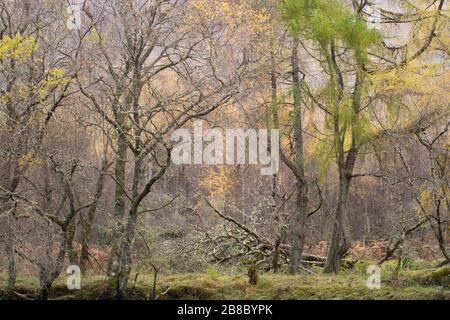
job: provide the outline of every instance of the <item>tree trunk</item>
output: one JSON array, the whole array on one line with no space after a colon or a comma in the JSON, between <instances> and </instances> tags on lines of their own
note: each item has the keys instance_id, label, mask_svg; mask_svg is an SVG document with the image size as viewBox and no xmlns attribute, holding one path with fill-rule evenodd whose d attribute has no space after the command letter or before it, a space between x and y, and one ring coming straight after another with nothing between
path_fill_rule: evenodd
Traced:
<instances>
[{"instance_id":1,"label":"tree trunk","mask_svg":"<svg viewBox=\"0 0 450 320\"><path fill-rule=\"evenodd\" d=\"M63 234L60 243L60 247L56 261L52 270L49 269L43 265L40 266L40 285L38 297L42 300L47 300L52 286L54 282L59 276L63 268L66 255L69 245L73 241L74 233L69 229L67 224L62 230ZM72 219L76 218L72 215ZM70 224L70 221L67 222Z\"/></svg>"},{"instance_id":2,"label":"tree trunk","mask_svg":"<svg viewBox=\"0 0 450 320\"><path fill-rule=\"evenodd\" d=\"M123 222L125 210L125 192L124 190L126 186L125 174L127 151L127 146L125 133L120 132L118 136L117 144L118 142L115 164L115 217L115 223L112 234L112 246L107 268L108 277L117 275L120 261L120 254L122 245L121 241L123 232Z\"/></svg>"},{"instance_id":3,"label":"tree trunk","mask_svg":"<svg viewBox=\"0 0 450 320\"><path fill-rule=\"evenodd\" d=\"M99 202L103 192L105 182L106 172L108 170L109 164L106 155L106 147L105 150L105 157L102 163L101 171L96 184L96 188L92 205L90 206L88 211L87 218L81 217L83 227L82 240L82 245L80 255L80 268L83 275L86 275L87 264L90 258L90 246L92 234L92 227Z\"/></svg>"},{"instance_id":4,"label":"tree trunk","mask_svg":"<svg viewBox=\"0 0 450 320\"><path fill-rule=\"evenodd\" d=\"M333 226L331 243L328 251L325 269L325 273L338 273L340 269L341 260L348 251L351 245L350 232L348 224L346 211L349 187L350 181L345 177L340 177L339 193Z\"/></svg>"},{"instance_id":5,"label":"tree trunk","mask_svg":"<svg viewBox=\"0 0 450 320\"><path fill-rule=\"evenodd\" d=\"M277 274L279 266L280 246L285 240L286 233L284 223L280 217L280 214L277 209L277 173L272 176L271 192L272 204L272 213L276 230L276 236L272 261L272 270ZM271 105L269 109L268 107L267 114L266 125L268 130L271 126L271 120L270 122L271 114L276 114L277 102L278 98L277 93L277 86L276 69L275 56L273 50L271 50L271 91L272 89ZM274 125L275 129L279 129L278 126L278 121L274 115ZM268 144L271 148L270 139L268 136Z\"/></svg>"},{"instance_id":6,"label":"tree trunk","mask_svg":"<svg viewBox=\"0 0 450 320\"><path fill-rule=\"evenodd\" d=\"M68 251L68 258L70 265L77 265L78 263L78 255L75 247L74 246L74 242L72 241L68 243L67 253ZM76 233L76 220L73 220L70 224L69 223L68 232L72 234L71 238L73 239Z\"/></svg>"},{"instance_id":7,"label":"tree trunk","mask_svg":"<svg viewBox=\"0 0 450 320\"><path fill-rule=\"evenodd\" d=\"M298 48L299 44L298 39L294 39L291 60L293 76L294 106L294 111L295 153L295 165L298 173L297 178L297 197L296 212L291 224L292 247L289 268L289 273L296 273L300 265L306 236L306 226L308 202L308 190L305 177L305 173L303 147L303 135L301 106L300 85L299 71Z\"/></svg>"},{"instance_id":8,"label":"tree trunk","mask_svg":"<svg viewBox=\"0 0 450 320\"><path fill-rule=\"evenodd\" d=\"M338 109L334 114L334 131L337 162L339 170L339 187L337 203L333 225L332 236L330 245L327 256L327 261L325 267L325 273L338 273L340 268L341 260L351 247L351 242L350 229L348 224L347 209L347 205L350 187L356 160L359 150L354 130L350 130L351 138L351 144L350 149L346 153L345 141L348 128L344 125L341 129L342 124ZM337 90L333 90L333 95L337 106L341 103L344 86L343 85L342 74L335 61L336 55L333 43L330 48L331 52L327 57L331 76L331 87L337 86ZM356 118L359 116L361 104L362 87L364 76L364 67L358 62L354 87L352 98L352 108Z\"/></svg>"},{"instance_id":9,"label":"tree trunk","mask_svg":"<svg viewBox=\"0 0 450 320\"><path fill-rule=\"evenodd\" d=\"M307 208L308 198L306 185L302 183L298 183L297 186L297 211L294 217L291 233L292 233L292 244L291 255L290 260L289 271L292 274L297 272L300 266L305 242L306 234Z\"/></svg>"},{"instance_id":10,"label":"tree trunk","mask_svg":"<svg viewBox=\"0 0 450 320\"><path fill-rule=\"evenodd\" d=\"M51 289L51 283L45 282L43 282L39 290L38 297L41 300L48 300L50 291Z\"/></svg>"},{"instance_id":11,"label":"tree trunk","mask_svg":"<svg viewBox=\"0 0 450 320\"><path fill-rule=\"evenodd\" d=\"M431 172L433 189L434 207L434 214L436 226L434 229L430 220L431 228L435 230L435 235L437 239L441 252L445 259L446 263L450 263L450 256L448 250L446 232L448 229L448 197L445 190L448 188L448 183L446 180L447 175L445 169L447 165L441 165L439 161L439 156L435 154L431 143L428 149L431 165L432 163Z\"/></svg>"},{"instance_id":12,"label":"tree trunk","mask_svg":"<svg viewBox=\"0 0 450 320\"><path fill-rule=\"evenodd\" d=\"M82 240L82 244L80 254L80 260L79 264L82 275L86 275L87 271L87 266L90 260L90 256L89 258L90 252L91 233L92 234L91 228L91 224L86 222L83 226L84 231L83 233Z\"/></svg>"},{"instance_id":13,"label":"tree trunk","mask_svg":"<svg viewBox=\"0 0 450 320\"><path fill-rule=\"evenodd\" d=\"M16 271L15 254L14 245L12 237L12 235L8 235L6 241L6 252L8 259L8 278L7 283L3 297L4 300L10 300L14 291L16 279Z\"/></svg>"},{"instance_id":14,"label":"tree trunk","mask_svg":"<svg viewBox=\"0 0 450 320\"><path fill-rule=\"evenodd\" d=\"M120 262L120 267L119 272L117 277L115 297L120 300L125 297L126 291L131 270L132 259L131 258L132 248L134 240L137 221L137 207L132 209L132 213L131 211L130 214L127 226L125 230L122 254Z\"/></svg>"},{"instance_id":15,"label":"tree trunk","mask_svg":"<svg viewBox=\"0 0 450 320\"><path fill-rule=\"evenodd\" d=\"M142 161L140 157L136 157L134 164L133 182L132 187L133 203L128 216L128 221L125 229L124 230L122 251L120 258L119 272L117 277L115 297L122 300L125 295L129 277L131 270L131 254L136 228L139 205L143 198L139 199L139 189L142 171ZM139 141L136 142L138 148L140 145Z\"/></svg>"},{"instance_id":16,"label":"tree trunk","mask_svg":"<svg viewBox=\"0 0 450 320\"><path fill-rule=\"evenodd\" d=\"M0 213L2 214L6 212L9 208L13 209L12 214L4 216L5 230L5 249L8 260L8 278L6 287L2 298L5 300L11 299L15 286L17 274L16 269L15 253L14 240L14 228L10 226L12 226L12 221L8 219L15 216L15 208L5 200L0 203ZM17 184L14 184L10 189L16 190Z\"/></svg>"}]
</instances>

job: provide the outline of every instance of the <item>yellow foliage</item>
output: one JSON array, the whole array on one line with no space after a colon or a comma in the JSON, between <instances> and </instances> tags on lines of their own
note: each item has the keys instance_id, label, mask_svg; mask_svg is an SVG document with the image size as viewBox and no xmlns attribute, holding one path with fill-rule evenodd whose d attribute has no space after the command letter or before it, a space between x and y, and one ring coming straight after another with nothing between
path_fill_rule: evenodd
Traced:
<instances>
[{"instance_id":1,"label":"yellow foliage","mask_svg":"<svg viewBox=\"0 0 450 320\"><path fill-rule=\"evenodd\" d=\"M61 85L67 84L71 80L65 76L65 71L60 68L52 68L47 71L47 78L41 81L37 84L33 86L32 91L37 92L40 98L43 99L47 96L50 90Z\"/></svg>"},{"instance_id":2,"label":"yellow foliage","mask_svg":"<svg viewBox=\"0 0 450 320\"><path fill-rule=\"evenodd\" d=\"M47 77L40 81L29 81L26 77L24 78L17 76L14 82L14 85L9 92L5 92L0 98L0 103L5 103L13 99L17 96L21 98L28 98L31 96L38 96L42 101L48 94L49 90L58 86L66 84L70 81L65 75L65 71L60 68L51 68L47 70ZM33 36L23 36L18 32L14 37L4 36L0 41L0 60L11 59L15 61L15 66L18 67L19 63L40 63L42 62L40 58L32 56L32 54L37 44L36 38ZM9 65L9 63L4 63L5 67Z\"/></svg>"},{"instance_id":3,"label":"yellow foliage","mask_svg":"<svg viewBox=\"0 0 450 320\"><path fill-rule=\"evenodd\" d=\"M64 78L65 72L63 69L59 68L53 68L48 70L48 77L46 81L46 85L50 87L58 85L67 83L68 80L65 76Z\"/></svg>"},{"instance_id":4,"label":"yellow foliage","mask_svg":"<svg viewBox=\"0 0 450 320\"><path fill-rule=\"evenodd\" d=\"M420 206L417 210L418 215L421 216L424 214L422 210L422 208L425 210L429 210L433 205L433 194L431 189L426 189L422 191L419 196L419 200L421 207Z\"/></svg>"},{"instance_id":5,"label":"yellow foliage","mask_svg":"<svg viewBox=\"0 0 450 320\"><path fill-rule=\"evenodd\" d=\"M200 182L200 186L208 190L210 195L216 200L223 200L228 193L230 193L233 188L234 184L232 177L232 167L226 165L208 169L204 177Z\"/></svg>"},{"instance_id":6,"label":"yellow foliage","mask_svg":"<svg viewBox=\"0 0 450 320\"><path fill-rule=\"evenodd\" d=\"M448 99L448 89L450 85L450 74L448 69L443 66L442 62L436 63L428 63L412 62L406 66L387 72L380 72L371 77L371 79L377 91L388 93L412 94L418 96L429 104L431 102L439 104L442 98Z\"/></svg>"},{"instance_id":7,"label":"yellow foliage","mask_svg":"<svg viewBox=\"0 0 450 320\"><path fill-rule=\"evenodd\" d=\"M4 36L0 41L0 59L10 58L15 59L23 59L29 56L32 52L36 43L36 39L32 36L22 36L18 32L14 37Z\"/></svg>"},{"instance_id":8,"label":"yellow foliage","mask_svg":"<svg viewBox=\"0 0 450 320\"><path fill-rule=\"evenodd\" d=\"M24 167L24 166L33 164L34 160L34 158L32 154L30 153L28 153L24 155L18 160L18 163L20 167Z\"/></svg>"},{"instance_id":9,"label":"yellow foliage","mask_svg":"<svg viewBox=\"0 0 450 320\"><path fill-rule=\"evenodd\" d=\"M269 12L265 9L256 10L252 8L244 2L231 2L220 0L191 0L189 3L193 10L189 10L190 14L186 18L187 25L198 27L203 24L212 22L225 24L230 30L235 31L240 28L240 32L244 32L246 36L241 38L249 39L253 38L262 37L266 38L271 35L273 26L271 21Z\"/></svg>"}]
</instances>

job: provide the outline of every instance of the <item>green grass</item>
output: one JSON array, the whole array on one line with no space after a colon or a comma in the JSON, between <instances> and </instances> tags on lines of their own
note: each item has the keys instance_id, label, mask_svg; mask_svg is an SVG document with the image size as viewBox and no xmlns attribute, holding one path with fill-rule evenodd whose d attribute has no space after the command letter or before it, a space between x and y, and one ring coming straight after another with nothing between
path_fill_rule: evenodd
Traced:
<instances>
[{"instance_id":1,"label":"green grass","mask_svg":"<svg viewBox=\"0 0 450 320\"><path fill-rule=\"evenodd\" d=\"M450 300L450 265L441 269L403 270L397 274L384 272L380 290L371 290L366 287L367 275L361 272L347 271L337 276L318 273L314 274L304 273L294 276L283 274L261 274L257 286L249 285L245 274L224 274L218 271L195 274L164 274L159 277L158 293L170 288L169 292L162 299L184 299L188 300L197 299L226 300L245 299L296 299L300 300L335 299L357 300L364 299L372 300L411 299L427 300L438 299ZM56 281L51 293L51 299L110 299L112 291L104 277L90 277L82 279L82 289L77 291L68 291L65 286L65 277ZM152 287L152 275L139 276L134 288L129 294L128 299L145 299L149 297ZM17 285L17 291L32 296L36 293L39 284L35 278L18 278ZM132 287L134 280L134 274L130 280ZM5 284L2 276L0 286Z\"/></svg>"}]
</instances>

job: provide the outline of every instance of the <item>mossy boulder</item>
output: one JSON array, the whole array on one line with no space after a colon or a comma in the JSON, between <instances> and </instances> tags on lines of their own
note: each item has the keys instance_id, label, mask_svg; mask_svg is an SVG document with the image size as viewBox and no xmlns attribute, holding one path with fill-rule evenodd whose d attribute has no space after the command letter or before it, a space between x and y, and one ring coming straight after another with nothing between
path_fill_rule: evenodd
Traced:
<instances>
[{"instance_id":1,"label":"mossy boulder","mask_svg":"<svg viewBox=\"0 0 450 320\"><path fill-rule=\"evenodd\" d=\"M420 271L418 274L414 276L414 280L422 284L427 285L436 285L441 286L445 288L450 288L450 266L445 266L438 269L424 270Z\"/></svg>"}]
</instances>

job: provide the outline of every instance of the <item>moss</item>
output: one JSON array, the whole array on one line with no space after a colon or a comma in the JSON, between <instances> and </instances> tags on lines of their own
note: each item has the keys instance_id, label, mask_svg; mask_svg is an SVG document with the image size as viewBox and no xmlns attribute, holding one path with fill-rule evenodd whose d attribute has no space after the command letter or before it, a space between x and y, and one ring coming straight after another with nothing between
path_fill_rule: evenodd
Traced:
<instances>
[{"instance_id":1,"label":"moss","mask_svg":"<svg viewBox=\"0 0 450 320\"><path fill-rule=\"evenodd\" d=\"M221 274L220 270L219 270L215 267L210 266L210 267L207 268L206 273L206 274L212 278L218 278Z\"/></svg>"},{"instance_id":2,"label":"moss","mask_svg":"<svg viewBox=\"0 0 450 320\"><path fill-rule=\"evenodd\" d=\"M253 299L257 300L272 299L307 300L335 299L346 300L384 300L388 299L423 300L441 299L450 300L449 279L449 266L440 269L420 270L403 270L397 274L388 273L383 276L381 290L371 290L366 287L367 274L353 271L343 272L337 276L318 273L314 274L304 273L294 276L283 274L261 274L257 285L250 285L244 272L237 274L225 274L217 271L205 273L173 274L162 274L158 280L158 293L163 292L170 286L170 290L161 299L179 299L194 300L198 299L221 300ZM58 279L52 289L50 298L55 299L111 299L113 290L104 277L82 278L82 290L68 291L65 286L65 278ZM152 289L152 275L138 277L134 290L129 290L127 299L147 299ZM18 278L17 291L33 296L37 292L38 282L36 278Z\"/></svg>"},{"instance_id":3,"label":"moss","mask_svg":"<svg viewBox=\"0 0 450 320\"><path fill-rule=\"evenodd\" d=\"M438 269L421 270L414 274L413 279L419 283L425 285L434 285L441 286L448 289L450 288L450 266L447 265Z\"/></svg>"},{"instance_id":4,"label":"moss","mask_svg":"<svg viewBox=\"0 0 450 320\"><path fill-rule=\"evenodd\" d=\"M206 275L174 275L164 280L169 287L172 283L171 289L175 294L169 294L167 298L186 299L314 299L365 299L369 300L378 299L419 299L423 300L434 299L450 299L450 292L439 287L423 285L410 280L408 275L400 281L383 283L381 290L371 290L366 287L366 278L356 274L348 274L332 276L319 274L313 276L306 274L296 276L264 274L261 276L257 286L250 286L243 276L234 277L224 276L212 279Z\"/></svg>"}]
</instances>

